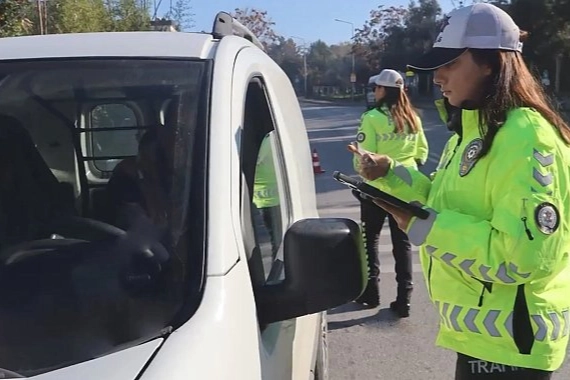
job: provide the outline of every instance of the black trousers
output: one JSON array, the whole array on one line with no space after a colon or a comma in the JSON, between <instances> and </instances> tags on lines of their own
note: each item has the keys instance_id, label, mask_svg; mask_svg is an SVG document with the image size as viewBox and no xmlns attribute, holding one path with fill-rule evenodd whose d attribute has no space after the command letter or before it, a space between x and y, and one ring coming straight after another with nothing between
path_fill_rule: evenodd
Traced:
<instances>
[{"instance_id":1,"label":"black trousers","mask_svg":"<svg viewBox=\"0 0 570 380\"><path fill-rule=\"evenodd\" d=\"M259 209L262 216L263 222L265 226L270 237L271 244L272 250L272 259L275 260L281 241L282 232L281 219L281 212L279 206L274 206Z\"/></svg>"},{"instance_id":2,"label":"black trousers","mask_svg":"<svg viewBox=\"0 0 570 380\"><path fill-rule=\"evenodd\" d=\"M476 359L459 353L456 366L455 380L550 380L552 376L552 372L526 368L509 366Z\"/></svg>"},{"instance_id":3,"label":"black trousers","mask_svg":"<svg viewBox=\"0 0 570 380\"><path fill-rule=\"evenodd\" d=\"M408 236L398 227L397 223L390 214L370 201L361 199L361 220L363 225L364 241L368 262L370 279L378 279L380 272L380 264L378 254L378 244L380 233L386 219L388 218L393 248L392 250L395 262L396 279L399 289L409 289L412 285L412 261L411 246Z\"/></svg>"}]
</instances>

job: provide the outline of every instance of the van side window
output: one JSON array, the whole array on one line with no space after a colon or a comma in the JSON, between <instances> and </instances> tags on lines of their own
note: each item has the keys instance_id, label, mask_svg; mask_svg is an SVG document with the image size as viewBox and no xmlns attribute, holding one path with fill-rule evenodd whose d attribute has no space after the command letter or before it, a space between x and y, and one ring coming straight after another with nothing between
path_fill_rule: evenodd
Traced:
<instances>
[{"instance_id":1,"label":"van side window","mask_svg":"<svg viewBox=\"0 0 570 380\"><path fill-rule=\"evenodd\" d=\"M246 95L243 128L243 136L241 149L242 163L248 183L249 198L250 202L249 207L244 207L243 223L252 225L253 235L255 248L250 251L249 263L250 273L254 285L261 285L268 281L273 281L283 279L283 249L282 242L284 233L289 223L289 197L287 193L287 180L278 136L270 107L263 83L259 78L254 78L250 84Z\"/></svg>"},{"instance_id":2,"label":"van side window","mask_svg":"<svg viewBox=\"0 0 570 380\"><path fill-rule=\"evenodd\" d=\"M91 133L91 144L90 148L94 157L106 157L132 155L136 155L138 148L137 135L140 131L133 129L126 129L123 131L116 129L112 131L95 131ZM118 128L135 127L139 124L135 112L129 105L122 103L115 104L101 104L94 107L91 111L89 117L90 126L95 129L102 128ZM97 170L105 172L112 171L117 162L112 159L103 159L94 161L94 165Z\"/></svg>"},{"instance_id":3,"label":"van side window","mask_svg":"<svg viewBox=\"0 0 570 380\"><path fill-rule=\"evenodd\" d=\"M254 222L254 229L257 242L260 249L266 281L271 277L279 277L280 273L274 272L282 269L280 264L284 260L279 256L282 240L283 233L282 222L282 209L280 199L278 179L278 168L276 167L278 156L273 148L274 142L275 130L266 135L262 141L258 154L254 180L252 209ZM270 271L274 271L273 275Z\"/></svg>"}]
</instances>

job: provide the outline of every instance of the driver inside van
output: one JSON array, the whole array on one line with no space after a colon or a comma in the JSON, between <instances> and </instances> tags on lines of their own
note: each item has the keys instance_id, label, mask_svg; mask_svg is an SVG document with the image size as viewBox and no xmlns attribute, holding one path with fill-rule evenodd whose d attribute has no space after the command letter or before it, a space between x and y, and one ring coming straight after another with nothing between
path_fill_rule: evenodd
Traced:
<instances>
[{"instance_id":1,"label":"driver inside van","mask_svg":"<svg viewBox=\"0 0 570 380\"><path fill-rule=\"evenodd\" d=\"M175 132L174 128L160 126L147 131L141 137L137 156L130 159L126 159L119 163L114 170L108 185L108 190L110 201L110 210L114 214L111 218L111 222L120 228L127 229L135 217L143 213L158 227L166 227L168 212L168 203L171 184L170 183L173 159L172 155Z\"/></svg>"}]
</instances>

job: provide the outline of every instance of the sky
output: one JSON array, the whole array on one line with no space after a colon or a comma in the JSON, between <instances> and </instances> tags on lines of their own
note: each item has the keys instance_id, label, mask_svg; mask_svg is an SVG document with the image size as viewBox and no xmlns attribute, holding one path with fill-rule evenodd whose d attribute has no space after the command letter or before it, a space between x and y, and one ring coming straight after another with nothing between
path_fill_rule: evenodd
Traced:
<instances>
[{"instance_id":1,"label":"sky","mask_svg":"<svg viewBox=\"0 0 570 380\"><path fill-rule=\"evenodd\" d=\"M328 44L333 44L350 40L351 34L351 25L334 21L340 19L354 24L354 28L360 28L369 17L369 12L382 4L386 6L407 6L410 0L393 0L389 1L373 0L191 0L194 17L195 27L188 31L211 31L214 18L218 11L233 12L235 8L255 8L267 11L269 16L275 24L274 28L277 33L285 37L299 37L309 44L320 39ZM440 4L444 12L451 10L453 6L453 0L439 0ZM162 0L162 11L167 12L171 0Z\"/></svg>"}]
</instances>

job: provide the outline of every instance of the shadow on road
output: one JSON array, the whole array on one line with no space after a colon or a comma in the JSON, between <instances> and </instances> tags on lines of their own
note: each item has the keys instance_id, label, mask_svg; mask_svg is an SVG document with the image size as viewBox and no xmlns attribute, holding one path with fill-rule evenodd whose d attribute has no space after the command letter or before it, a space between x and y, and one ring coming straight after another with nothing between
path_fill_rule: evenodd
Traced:
<instances>
[{"instance_id":1,"label":"shadow on road","mask_svg":"<svg viewBox=\"0 0 570 380\"><path fill-rule=\"evenodd\" d=\"M399 324L402 320L395 315L388 307L379 309L377 313L359 318L332 321L328 322L328 327L329 331L337 330L359 325L369 325L374 324L375 327L383 327L381 326L391 327ZM351 304L344 305L328 312L328 314L338 314L350 311L356 311L365 309L353 303ZM345 307L350 309L348 310L344 309ZM344 310L337 310L342 309Z\"/></svg>"}]
</instances>

